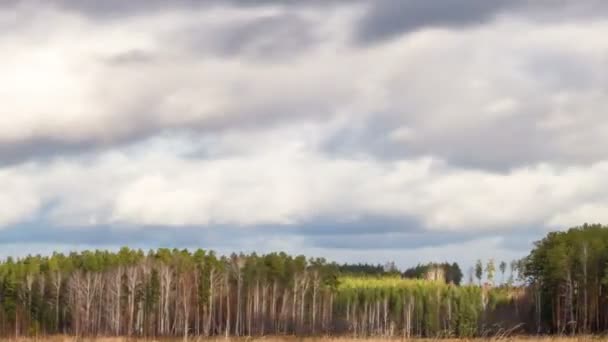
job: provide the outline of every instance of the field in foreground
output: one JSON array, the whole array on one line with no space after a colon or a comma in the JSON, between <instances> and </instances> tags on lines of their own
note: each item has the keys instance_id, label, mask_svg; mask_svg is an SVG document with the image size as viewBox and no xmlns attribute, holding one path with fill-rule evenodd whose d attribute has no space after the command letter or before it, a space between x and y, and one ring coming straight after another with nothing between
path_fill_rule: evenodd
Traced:
<instances>
[{"instance_id":1,"label":"field in foreground","mask_svg":"<svg viewBox=\"0 0 608 342\"><path fill-rule=\"evenodd\" d=\"M488 341L531 342L573 342L596 341L608 341L608 337L604 336L586 336L582 335L569 337L561 336L533 337L516 336L514 337L490 337L484 338L462 339L457 338L451 339L440 339L418 338L407 339L389 338L353 338L343 337L309 338L287 337L269 337L247 338L192 338L187 341L202 342L308 342L390 342L405 341L422 342L439 341L443 342ZM142 338L112 337L81 337L79 338L71 336L52 336L35 338L34 337L24 338L0 338L0 341L21 342L145 342L157 341L160 342L180 342L184 340L180 338L146 339Z\"/></svg>"}]
</instances>

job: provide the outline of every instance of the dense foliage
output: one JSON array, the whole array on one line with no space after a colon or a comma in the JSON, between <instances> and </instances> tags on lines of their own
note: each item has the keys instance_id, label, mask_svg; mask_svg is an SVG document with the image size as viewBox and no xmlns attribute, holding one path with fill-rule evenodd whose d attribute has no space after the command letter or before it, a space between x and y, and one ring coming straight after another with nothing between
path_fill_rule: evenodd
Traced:
<instances>
[{"instance_id":1,"label":"dense foliage","mask_svg":"<svg viewBox=\"0 0 608 342\"><path fill-rule=\"evenodd\" d=\"M283 253L240 255L220 258L211 252L161 249L148 252L123 248L117 253L102 251L88 251L66 255L56 254L48 257L32 256L18 260L8 259L0 265L0 332L4 335L28 335L62 333L78 335L197 336L287 334L330 334L434 336L445 335L475 335L487 327L483 316L493 311L487 307L497 290L488 291L476 286L460 287L442 282L402 279L393 264L386 264L382 269L361 265L339 265L320 259L307 259L302 256L293 257Z\"/></svg>"},{"instance_id":2,"label":"dense foliage","mask_svg":"<svg viewBox=\"0 0 608 342\"><path fill-rule=\"evenodd\" d=\"M608 313L605 309L608 305L608 228L600 225L585 225L562 232L551 232L543 239L535 244L535 247L525 261L525 274L536 298L536 319L539 329L550 330L554 332L596 332L608 330Z\"/></svg>"},{"instance_id":3,"label":"dense foliage","mask_svg":"<svg viewBox=\"0 0 608 342\"><path fill-rule=\"evenodd\" d=\"M302 256L293 257L282 253L274 253L262 256L252 255L233 255L229 257L218 257L211 252L161 249L147 253L124 248L117 253L102 251L87 251L68 255L56 254L49 257L29 257L19 260L8 259L0 265L0 330L4 334L68 333L78 335L143 335L147 336L200 335L248 335L290 333L315 333L328 330L332 315L331 305L337 283L337 266L320 259L307 259Z\"/></svg>"}]
</instances>

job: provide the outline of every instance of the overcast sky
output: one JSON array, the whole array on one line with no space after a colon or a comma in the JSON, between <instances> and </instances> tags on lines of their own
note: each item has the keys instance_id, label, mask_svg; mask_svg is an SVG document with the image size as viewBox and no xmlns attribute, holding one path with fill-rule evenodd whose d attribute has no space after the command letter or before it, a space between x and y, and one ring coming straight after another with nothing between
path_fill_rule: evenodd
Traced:
<instances>
[{"instance_id":1,"label":"overcast sky","mask_svg":"<svg viewBox=\"0 0 608 342\"><path fill-rule=\"evenodd\" d=\"M0 256L91 248L142 247L206 247L220 252L281 250L343 261L395 262L402 267L428 261L455 260L469 265L475 258L507 260L523 256L545 232L588 222L608 222L608 3L604 1L461 0L445 1L373 0L201 0L0 1Z\"/></svg>"}]
</instances>

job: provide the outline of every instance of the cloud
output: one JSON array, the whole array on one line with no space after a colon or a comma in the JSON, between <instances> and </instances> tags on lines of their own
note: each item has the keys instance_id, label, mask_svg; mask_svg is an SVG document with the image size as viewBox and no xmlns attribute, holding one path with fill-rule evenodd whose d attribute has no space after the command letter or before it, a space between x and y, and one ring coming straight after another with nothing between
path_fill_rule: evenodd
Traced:
<instances>
[{"instance_id":1,"label":"cloud","mask_svg":"<svg viewBox=\"0 0 608 342\"><path fill-rule=\"evenodd\" d=\"M607 157L602 150L580 143L591 136L593 141L603 142L607 122L598 115L602 93L606 91L606 77L592 71L601 69L606 57L598 51L606 51L595 30L602 26L584 27L568 24L541 26L510 20L493 22L492 28L472 28L456 31L422 31L373 49L386 52L377 58L400 56L393 63L383 63L382 74L384 85L380 94L383 99L364 123L347 125L335 139L330 140L330 148L340 154L366 151L375 156L387 158L405 158L417 155L432 154L461 166L504 171L520 166L546 161L562 163L587 163ZM573 36L582 43L573 49L568 43Z\"/></svg>"},{"instance_id":2,"label":"cloud","mask_svg":"<svg viewBox=\"0 0 608 342\"><path fill-rule=\"evenodd\" d=\"M325 11L314 7L214 7L206 11L151 12L126 21L101 24L54 8L22 9L18 15L38 14L54 24L21 27L16 34L0 40L3 50L11 51L1 68L4 76L0 86L6 97L0 121L0 162L8 164L61 154L79 154L107 149L175 131L215 136L224 131L247 132L297 123L327 122L326 148L339 157L365 154L377 158L400 159L432 155L457 165L502 171L539 162L588 163L607 157L603 148L578 148L586 138L603 143L608 122L597 115L608 83L603 74L595 72L605 64L606 42L600 38L608 28L601 20L585 26L566 23L535 24L508 17L496 18L489 27L473 26L454 31L418 31L383 45L365 48L350 45L348 32L358 25L359 7L342 5ZM370 68L370 60L383 68ZM132 33L121 33L126 26ZM568 115L577 112L576 120Z\"/></svg>"},{"instance_id":3,"label":"cloud","mask_svg":"<svg viewBox=\"0 0 608 342\"><path fill-rule=\"evenodd\" d=\"M375 261L399 260L400 265L411 265L424 260L453 260L448 251L459 250L455 244L471 245L479 240L497 241L498 246L490 252L486 243L475 252L457 257L457 261L467 262L488 255L506 260L525 253L531 241L539 238L549 229L561 229L581 219L591 222L602 219L600 208L608 205L608 197L597 189L605 188L606 161L587 167L562 167L543 165L515 170L508 174L458 169L431 159L392 162L368 160L334 160L305 144L280 146L272 142L234 152L231 157L199 159L189 156L190 144L169 139L163 142L147 142L142 145L100 154L85 161L70 158L39 164L30 163L3 169L16 186L6 187L0 200L13 216L3 216L0 240L4 245L26 244L56 244L113 248L125 245L144 248L167 247L209 248L225 253L236 250L253 251L286 250L290 252L334 257L339 261ZM589 206L599 210L588 211Z\"/></svg>"},{"instance_id":4,"label":"cloud","mask_svg":"<svg viewBox=\"0 0 608 342\"><path fill-rule=\"evenodd\" d=\"M0 49L5 52L1 66L0 149L0 239L4 244L53 243L116 246L123 241L136 244L141 231L147 232L141 246L205 244L227 250L253 248L263 244L356 260L355 250L365 250L366 258L381 250L396 257L416 257L415 253L397 251L406 247L428 256L443 247L453 251L463 251L454 243L494 246L505 255L523 252L521 246L550 230L605 218L601 211L608 206L606 188L608 119L603 114L608 85L605 5L592 12L589 3L559 2L549 10L531 1L455 1L451 2L375 1L229 1L114 1L100 2L57 1L36 7L24 2L0 5Z\"/></svg>"},{"instance_id":5,"label":"cloud","mask_svg":"<svg viewBox=\"0 0 608 342\"><path fill-rule=\"evenodd\" d=\"M312 0L304 2L296 0L209 0L205 1L189 0L177 0L169 2L160 0L135 0L131 1L109 0L101 2L89 0L78 1L64 0L53 0L40 4L27 3L11 0L7 0L0 3L0 10L11 10L27 8L47 8L83 17L89 20L102 23L156 15L169 12L197 12L228 7L245 9L270 8L268 7L291 9L314 8L321 8L325 9L344 4L356 4L362 0Z\"/></svg>"},{"instance_id":6,"label":"cloud","mask_svg":"<svg viewBox=\"0 0 608 342\"><path fill-rule=\"evenodd\" d=\"M384 0L370 3L370 11L364 16L357 33L357 39L363 43L368 43L385 40L390 38L422 29L434 27L460 28L485 23L505 8L517 6L521 1L508 1L498 0L494 1L474 0L442 1Z\"/></svg>"},{"instance_id":7,"label":"cloud","mask_svg":"<svg viewBox=\"0 0 608 342\"><path fill-rule=\"evenodd\" d=\"M267 226L286 226L313 227L316 218L325 218L325 226L334 231L351 226L369 227L358 232L365 234L374 231L373 222L380 223L390 232L416 232L481 232L497 234L516 231L517 227L545 227L555 225L560 220L556 214L585 203L603 203L605 197L596 190L606 186L603 176L608 168L606 161L587 167L563 167L545 164L515 169L505 174L456 168L432 158L392 161L379 161L371 159L334 159L316 149L314 143L299 142L281 143L284 131L281 127L274 133L266 131L265 136L275 138L248 148L234 149L235 141L215 142L215 151L233 151L222 158L197 159L188 155L195 142L173 138L100 154L85 160L64 159L42 164L31 163L6 169L9 175L19 175L21 181L4 193L7 200L23 193L37 201L15 202L5 226L38 215L54 226L81 227L102 225L124 227L153 226L246 227Z\"/></svg>"},{"instance_id":8,"label":"cloud","mask_svg":"<svg viewBox=\"0 0 608 342\"><path fill-rule=\"evenodd\" d=\"M19 222L36 211L40 207L40 202L35 191L29 183L29 179L12 170L4 170L0 169L0 184L2 184L3 191L0 192L0 227L10 225Z\"/></svg>"},{"instance_id":9,"label":"cloud","mask_svg":"<svg viewBox=\"0 0 608 342\"><path fill-rule=\"evenodd\" d=\"M6 96L1 118L0 141L4 146L0 160L17 162L40 154L35 151L81 151L82 147L106 147L130 142L171 130L209 131L227 129L246 129L300 119L311 120L332 115L336 100L343 103L355 93L350 85L334 86L330 89L319 87L322 79L340 77L346 70L318 69L300 59L284 64L260 64L254 60L248 63L225 57L225 50L257 55L256 60L272 45L274 50L271 54L280 55L296 47L286 40L298 38L273 34L275 24L285 28L289 22L304 27L296 20L282 17L273 10L217 9L195 14L185 13L147 17L128 23L134 34L121 34L124 23L101 25L70 14L43 7L41 11L48 22L54 23L50 32L47 25L20 28L19 33L0 41L2 47L13 52L2 65L3 78L0 88ZM200 56L201 46L184 44L180 37L194 27L207 34L208 49L217 49L215 54ZM251 38L238 43L242 31L261 30ZM229 22L237 21L232 32L223 30ZM318 16L314 24L320 30L325 29ZM280 39L285 40L285 48L275 43ZM217 34L224 35L224 39L210 38ZM28 9L18 13L26 17Z\"/></svg>"},{"instance_id":10,"label":"cloud","mask_svg":"<svg viewBox=\"0 0 608 342\"><path fill-rule=\"evenodd\" d=\"M242 60L250 59L258 63L267 63L280 62L286 58L293 59L301 57L305 54L307 49L313 48L315 44L321 40L314 28L320 23L308 19L302 15L286 12L281 12L256 18L226 27L216 32L209 32L208 28L197 25L184 31L186 48L197 50L201 54L214 54L224 58L238 57Z\"/></svg>"},{"instance_id":11,"label":"cloud","mask_svg":"<svg viewBox=\"0 0 608 342\"><path fill-rule=\"evenodd\" d=\"M586 1L582 2L562 1L501 0L490 1L478 0L466 0L444 1L433 0L427 1L403 0L382 0L378 1L367 2L368 6L355 32L356 41L361 44L371 44L385 41L422 30L433 29L459 30L472 28L485 25L501 17L515 17L533 22L547 22L551 23L576 22L604 17L608 12L608 7L604 1Z\"/></svg>"}]
</instances>

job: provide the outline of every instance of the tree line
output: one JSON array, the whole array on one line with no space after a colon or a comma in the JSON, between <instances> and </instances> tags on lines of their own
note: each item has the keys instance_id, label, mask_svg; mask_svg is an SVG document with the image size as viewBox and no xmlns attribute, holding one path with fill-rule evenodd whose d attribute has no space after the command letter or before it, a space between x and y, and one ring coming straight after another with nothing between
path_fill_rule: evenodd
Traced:
<instances>
[{"instance_id":1,"label":"tree line","mask_svg":"<svg viewBox=\"0 0 608 342\"><path fill-rule=\"evenodd\" d=\"M121 336L233 336L279 334L315 335L320 334L397 334L404 329L404 321L396 320L401 303L396 296L408 296L412 319L431 313L429 297L434 290L409 292L411 286L435 288L440 293L458 291L456 285L418 280L401 284L394 289L377 286L370 298L367 285L355 290L353 279L361 279L363 283L380 284L383 279L401 279L409 274L401 274L392 263L381 266L335 264L320 258L312 259L280 253L220 256L205 250L194 251L161 249L147 252L123 248L116 253L105 251L87 251L65 255L57 253L47 257L31 256L16 260L9 258L0 264L0 334L7 336L50 334ZM410 326L407 335L434 335L440 333L425 325L424 329ZM380 328L380 315L393 317L391 330L387 327L388 321ZM372 323L362 323L365 316Z\"/></svg>"},{"instance_id":2,"label":"tree line","mask_svg":"<svg viewBox=\"0 0 608 342\"><path fill-rule=\"evenodd\" d=\"M0 328L3 335L49 334L60 333L79 335L172 336L250 335L304 333L326 330L331 310L331 303L337 283L337 266L322 259L307 259L303 256L292 257L282 253L273 253L262 256L234 254L228 257L217 257L214 252L160 249L146 254L142 251L123 248L117 254L106 251L87 251L67 255L55 254L49 257L31 256L17 260L9 258L0 265Z\"/></svg>"},{"instance_id":3,"label":"tree line","mask_svg":"<svg viewBox=\"0 0 608 342\"><path fill-rule=\"evenodd\" d=\"M513 327L527 333L602 332L608 328L608 312L602 309L608 302L608 228L597 225L586 225L563 232L550 233L538 243L526 258L511 262L478 261L469 271L469 283L462 284L463 274L456 263L448 263L420 265L401 272L394 265L338 264L319 258L309 258L278 253L220 256L205 250L158 249L146 252L124 248L117 252L96 251L7 259L0 263L0 336L59 334L98 336L181 336L185 339L192 336L331 335L430 337L449 336L478 336ZM427 273L442 269L444 281L428 281Z\"/></svg>"}]
</instances>

